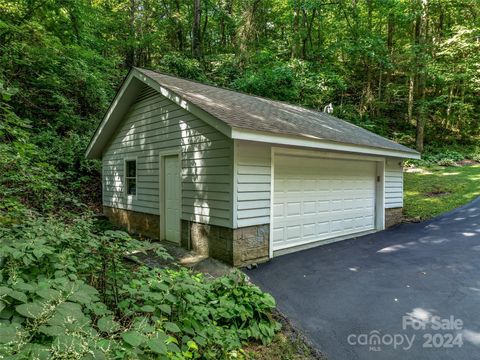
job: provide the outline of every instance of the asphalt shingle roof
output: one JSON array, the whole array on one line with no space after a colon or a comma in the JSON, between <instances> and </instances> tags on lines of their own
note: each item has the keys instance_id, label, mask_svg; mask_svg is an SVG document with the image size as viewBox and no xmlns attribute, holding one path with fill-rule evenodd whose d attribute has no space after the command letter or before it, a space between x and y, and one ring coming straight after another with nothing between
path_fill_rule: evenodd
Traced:
<instances>
[{"instance_id":1,"label":"asphalt shingle roof","mask_svg":"<svg viewBox=\"0 0 480 360\"><path fill-rule=\"evenodd\" d=\"M235 128L266 132L282 135L292 135L315 139L394 150L415 154L416 151L380 136L360 127L325 113L286 103L263 98L180 78L149 70L137 68L137 70L179 96L192 103L216 118Z\"/></svg>"}]
</instances>

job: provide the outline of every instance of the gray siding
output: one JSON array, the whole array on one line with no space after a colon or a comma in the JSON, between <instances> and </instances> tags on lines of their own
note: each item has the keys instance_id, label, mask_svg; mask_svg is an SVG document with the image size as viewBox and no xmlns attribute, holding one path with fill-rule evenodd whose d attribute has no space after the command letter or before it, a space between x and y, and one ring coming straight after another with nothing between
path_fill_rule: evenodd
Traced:
<instances>
[{"instance_id":1,"label":"gray siding","mask_svg":"<svg viewBox=\"0 0 480 360\"><path fill-rule=\"evenodd\" d=\"M403 168L401 164L402 160L393 158L387 158L385 165L385 208L394 208L403 207Z\"/></svg>"},{"instance_id":2,"label":"gray siding","mask_svg":"<svg viewBox=\"0 0 480 360\"><path fill-rule=\"evenodd\" d=\"M271 146L268 144L243 141L237 141L235 153L236 169L236 207L237 227L242 227L255 225L268 224L270 221L270 199L271 165L270 159L271 155Z\"/></svg>"},{"instance_id":3,"label":"gray siding","mask_svg":"<svg viewBox=\"0 0 480 360\"><path fill-rule=\"evenodd\" d=\"M159 195L159 150L180 149L182 156L182 219L222 226L232 226L232 201L233 141L146 85L126 115L124 120L103 155L103 202L105 206L115 207L152 214L160 214ZM137 159L137 196L129 199L124 194L124 159Z\"/></svg>"}]
</instances>

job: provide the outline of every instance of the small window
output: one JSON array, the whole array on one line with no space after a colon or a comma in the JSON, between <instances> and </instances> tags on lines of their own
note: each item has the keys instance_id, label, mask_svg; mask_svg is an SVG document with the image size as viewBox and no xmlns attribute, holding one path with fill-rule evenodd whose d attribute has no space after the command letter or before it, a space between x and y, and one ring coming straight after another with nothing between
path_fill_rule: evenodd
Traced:
<instances>
[{"instance_id":1,"label":"small window","mask_svg":"<svg viewBox=\"0 0 480 360\"><path fill-rule=\"evenodd\" d=\"M125 176L126 194L135 196L136 194L136 175L137 177L136 170L136 160L126 160L125 163Z\"/></svg>"}]
</instances>

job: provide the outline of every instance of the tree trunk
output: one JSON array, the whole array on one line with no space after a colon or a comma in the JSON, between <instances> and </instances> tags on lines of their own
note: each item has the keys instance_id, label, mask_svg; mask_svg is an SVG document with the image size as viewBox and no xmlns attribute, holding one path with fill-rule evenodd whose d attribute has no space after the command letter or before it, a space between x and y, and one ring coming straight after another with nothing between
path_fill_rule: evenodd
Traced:
<instances>
[{"instance_id":1,"label":"tree trunk","mask_svg":"<svg viewBox=\"0 0 480 360\"><path fill-rule=\"evenodd\" d=\"M226 23L227 14L229 14L230 15L232 7L232 0L227 0L220 19L220 38L221 38L220 42L223 49L225 49L227 41L226 40Z\"/></svg>"},{"instance_id":2,"label":"tree trunk","mask_svg":"<svg viewBox=\"0 0 480 360\"><path fill-rule=\"evenodd\" d=\"M208 17L208 1L205 1L204 4L205 4L204 21L203 28L201 32L201 43L203 47L204 52L205 50L206 46L205 37L206 33L207 35Z\"/></svg>"},{"instance_id":3,"label":"tree trunk","mask_svg":"<svg viewBox=\"0 0 480 360\"><path fill-rule=\"evenodd\" d=\"M178 50L183 53L184 47L184 33L181 21L180 22L181 13L180 0L175 0L176 13L175 22L176 26L177 44Z\"/></svg>"},{"instance_id":4,"label":"tree trunk","mask_svg":"<svg viewBox=\"0 0 480 360\"><path fill-rule=\"evenodd\" d=\"M415 81L415 77L413 73L411 73L409 78L408 87L409 91L408 92L408 100L407 111L408 121L411 122L413 117L414 97Z\"/></svg>"},{"instance_id":5,"label":"tree trunk","mask_svg":"<svg viewBox=\"0 0 480 360\"><path fill-rule=\"evenodd\" d=\"M300 3L299 5L300 0L294 0L293 5L294 6L293 13L293 27L292 42L293 40L292 47L292 58L296 58L300 57L300 43L301 41L299 25L300 23Z\"/></svg>"},{"instance_id":6,"label":"tree trunk","mask_svg":"<svg viewBox=\"0 0 480 360\"><path fill-rule=\"evenodd\" d=\"M421 10L417 16L415 29L417 50L416 48L416 68L418 69L417 76L418 80L417 85L417 91L416 98L417 96L416 117L416 147L419 152L422 152L424 148L424 137L426 122L426 106L425 102L426 98L426 60L425 56L426 50L425 45L426 41L428 24L427 19L427 14L428 0L417 0Z\"/></svg>"},{"instance_id":7,"label":"tree trunk","mask_svg":"<svg viewBox=\"0 0 480 360\"><path fill-rule=\"evenodd\" d=\"M130 0L129 19L129 37L126 52L125 63L127 67L132 67L136 65L135 58L135 22L136 4L136 0Z\"/></svg>"},{"instance_id":8,"label":"tree trunk","mask_svg":"<svg viewBox=\"0 0 480 360\"><path fill-rule=\"evenodd\" d=\"M201 59L202 57L202 53L201 32L200 28L201 24L201 0L194 0L194 19L192 29L192 54L194 58Z\"/></svg>"},{"instance_id":9,"label":"tree trunk","mask_svg":"<svg viewBox=\"0 0 480 360\"><path fill-rule=\"evenodd\" d=\"M387 28L387 45L389 62L386 73L385 84L384 98L387 104L389 104L391 100L391 95L390 91L392 71L393 61L394 63L393 56L393 50L394 42L393 42L395 27L395 21L394 12L390 12L388 17Z\"/></svg>"},{"instance_id":10,"label":"tree trunk","mask_svg":"<svg viewBox=\"0 0 480 360\"><path fill-rule=\"evenodd\" d=\"M303 37L302 40L302 58L305 59L307 58L307 45L308 43L311 49L313 44L312 37L312 29L313 25L316 15L316 8L313 8L310 20L308 18L308 14L305 8L302 8L303 17L304 21L304 24L306 28L306 32Z\"/></svg>"},{"instance_id":11,"label":"tree trunk","mask_svg":"<svg viewBox=\"0 0 480 360\"><path fill-rule=\"evenodd\" d=\"M239 30L239 47L240 51L243 55L247 54L249 48L252 44L256 37L256 13L261 2L261 0L254 0L252 4L247 6L243 14L244 19L243 24Z\"/></svg>"}]
</instances>

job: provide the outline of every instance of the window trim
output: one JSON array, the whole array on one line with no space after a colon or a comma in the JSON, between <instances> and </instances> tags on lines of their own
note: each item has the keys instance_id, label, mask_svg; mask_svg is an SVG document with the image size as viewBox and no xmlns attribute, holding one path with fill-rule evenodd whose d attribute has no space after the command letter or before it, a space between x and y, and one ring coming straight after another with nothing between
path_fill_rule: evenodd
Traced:
<instances>
[{"instance_id":1,"label":"window trim","mask_svg":"<svg viewBox=\"0 0 480 360\"><path fill-rule=\"evenodd\" d=\"M137 157L131 157L127 158L124 158L123 177L124 191L124 196L127 198L131 199L135 199L137 198L138 190L138 162ZM127 162L129 162L130 161L135 161L135 177L131 177L127 176ZM135 179L136 185L136 187L135 194L128 194L127 180L129 179Z\"/></svg>"}]
</instances>

